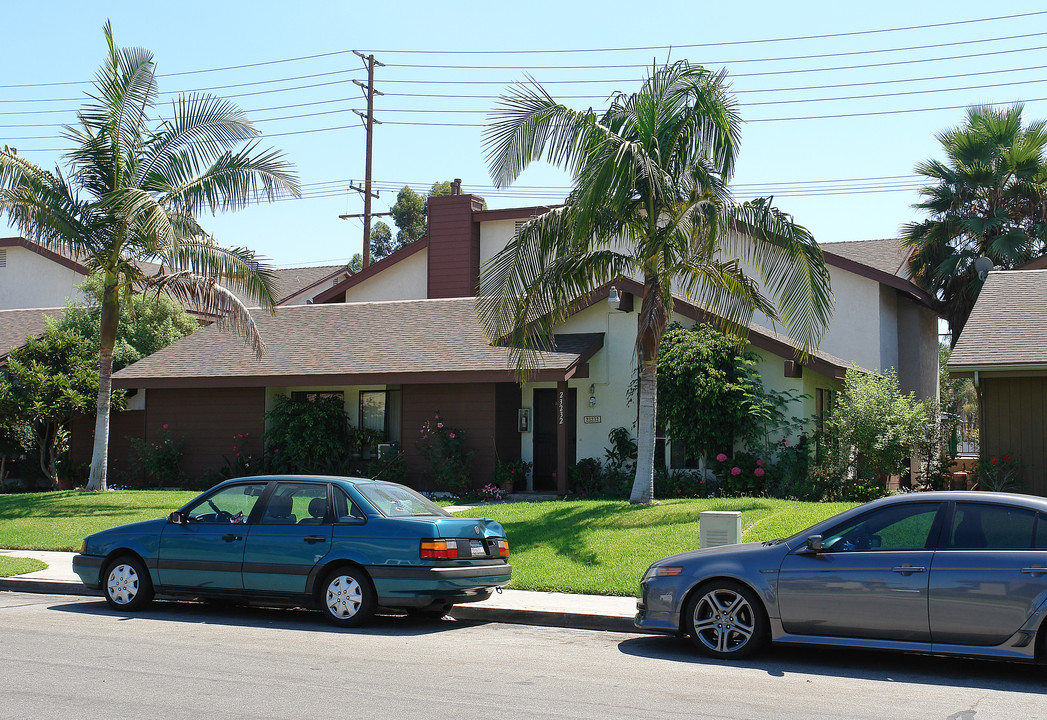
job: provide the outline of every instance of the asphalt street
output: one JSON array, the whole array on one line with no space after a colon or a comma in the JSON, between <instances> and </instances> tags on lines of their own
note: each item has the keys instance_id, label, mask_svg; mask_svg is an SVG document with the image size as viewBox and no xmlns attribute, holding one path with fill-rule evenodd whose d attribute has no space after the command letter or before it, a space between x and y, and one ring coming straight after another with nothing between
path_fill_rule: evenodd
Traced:
<instances>
[{"instance_id":1,"label":"asphalt street","mask_svg":"<svg viewBox=\"0 0 1047 720\"><path fill-rule=\"evenodd\" d=\"M159 602L143 613L127 615L111 611L100 598L0 591L0 706L3 718L195 718L228 715L257 718L288 718L338 716L373 718L805 718L943 718L961 720L1047 718L1047 677L1044 667L867 652L775 648L751 661L724 663L699 658L682 639L626 633L457 620L421 621L398 617L379 618L372 627L349 631L330 628L313 612L219 607L190 603Z\"/></svg>"}]
</instances>

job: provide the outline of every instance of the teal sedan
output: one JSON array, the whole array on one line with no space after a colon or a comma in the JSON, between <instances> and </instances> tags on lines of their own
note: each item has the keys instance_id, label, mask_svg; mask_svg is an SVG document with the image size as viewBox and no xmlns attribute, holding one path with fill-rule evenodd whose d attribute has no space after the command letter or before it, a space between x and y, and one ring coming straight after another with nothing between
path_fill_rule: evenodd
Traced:
<instances>
[{"instance_id":1,"label":"teal sedan","mask_svg":"<svg viewBox=\"0 0 1047 720\"><path fill-rule=\"evenodd\" d=\"M509 548L502 525L487 518L457 518L409 488L389 482L345 477L286 476L239 478L219 484L167 517L120 526L87 536L72 568L86 586L102 590L109 606L126 612L141 609L158 593L167 596L253 601L262 604L317 607L332 624L349 627L365 624L380 607L433 618L445 615L454 604L481 601L510 581Z\"/></svg>"}]
</instances>

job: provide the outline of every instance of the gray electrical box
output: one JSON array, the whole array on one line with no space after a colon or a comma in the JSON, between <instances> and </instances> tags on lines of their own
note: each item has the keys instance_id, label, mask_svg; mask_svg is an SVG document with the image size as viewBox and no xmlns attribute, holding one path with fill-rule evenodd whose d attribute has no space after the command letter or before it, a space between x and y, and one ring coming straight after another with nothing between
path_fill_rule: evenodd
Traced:
<instances>
[{"instance_id":1,"label":"gray electrical box","mask_svg":"<svg viewBox=\"0 0 1047 720\"><path fill-rule=\"evenodd\" d=\"M741 511L702 511L700 515L700 548L706 548L740 543L742 534L741 527Z\"/></svg>"}]
</instances>

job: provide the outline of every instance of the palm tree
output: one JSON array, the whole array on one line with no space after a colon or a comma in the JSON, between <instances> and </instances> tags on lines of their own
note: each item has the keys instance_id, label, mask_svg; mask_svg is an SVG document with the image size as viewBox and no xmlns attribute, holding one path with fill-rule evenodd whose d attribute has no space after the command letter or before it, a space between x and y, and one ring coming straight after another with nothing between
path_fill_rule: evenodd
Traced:
<instances>
[{"instance_id":1,"label":"palm tree","mask_svg":"<svg viewBox=\"0 0 1047 720\"><path fill-rule=\"evenodd\" d=\"M949 324L953 347L959 338L983 283L973 265L979 256L987 257L999 268L1010 269L1044 253L1047 240L1047 128L1042 120L1022 128L1022 104L999 110L983 106L970 107L963 125L938 133L937 137L946 155L947 161L929 160L918 164L914 171L936 183L920 189L924 201L913 206L926 211L931 218L902 227L903 243L912 249L909 264L913 279L938 299L938 308Z\"/></svg>"},{"instance_id":2,"label":"palm tree","mask_svg":"<svg viewBox=\"0 0 1047 720\"><path fill-rule=\"evenodd\" d=\"M6 147L0 154L0 206L24 235L75 257L104 278L101 318L98 407L89 490L105 490L113 353L121 301L135 291L165 291L192 309L243 335L260 355L264 347L249 312L232 291L218 284L219 279L258 299L266 309L273 309L272 273L248 249L220 247L199 225L195 216L202 210L235 210L263 197L270 201L282 194L301 194L292 166L277 151L258 151L253 141L259 134L239 108L225 100L205 94L182 95L172 103L170 118L151 118L158 94L154 59L147 49L118 49L109 22L104 27L109 53L78 116L79 125L64 128L64 137L73 147L65 156L70 174L45 172ZM159 270L148 271L148 262L159 262Z\"/></svg>"},{"instance_id":3,"label":"palm tree","mask_svg":"<svg viewBox=\"0 0 1047 720\"><path fill-rule=\"evenodd\" d=\"M543 158L572 172L574 186L564 205L525 223L515 240L482 268L477 312L488 338L507 342L520 372L525 375L536 351L550 347L554 327L565 319L574 301L624 274L642 280L644 288L635 350L640 360L639 389L638 461L630 502L649 503L653 496L657 361L659 346L672 310L674 291L712 312L724 326L743 336L748 320L758 311L788 327L805 353L815 348L831 314L832 299L821 251L808 231L763 199L740 204L732 202L728 185L734 171L741 125L724 75L682 61L652 69L638 93L614 93L606 113L578 112L556 102L536 81L516 85L503 97L485 134L490 172L497 187L513 183L531 162ZM755 269L763 286L746 272L745 266ZM777 309L764 293L777 300Z\"/></svg>"}]
</instances>

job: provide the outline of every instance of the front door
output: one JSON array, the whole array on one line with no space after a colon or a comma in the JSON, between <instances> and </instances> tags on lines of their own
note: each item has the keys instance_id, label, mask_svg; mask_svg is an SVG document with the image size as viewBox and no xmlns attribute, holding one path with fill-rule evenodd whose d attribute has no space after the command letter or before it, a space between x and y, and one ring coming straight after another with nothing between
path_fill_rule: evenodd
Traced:
<instances>
[{"instance_id":1,"label":"front door","mask_svg":"<svg viewBox=\"0 0 1047 720\"><path fill-rule=\"evenodd\" d=\"M784 629L789 633L921 642L929 642L928 587L941 504L936 502L900 504L870 512L829 531L823 541L824 552L812 552L802 548L787 556L780 569L778 584L779 611Z\"/></svg>"},{"instance_id":2,"label":"front door","mask_svg":"<svg viewBox=\"0 0 1047 720\"><path fill-rule=\"evenodd\" d=\"M533 490L541 492L555 492L557 488L556 469L559 449L557 440L559 415L557 405L557 390L552 387L533 390L534 413L533 424ZM571 387L567 393L565 419L567 432L566 461L568 465L576 463L576 416L577 390Z\"/></svg>"},{"instance_id":3,"label":"front door","mask_svg":"<svg viewBox=\"0 0 1047 720\"><path fill-rule=\"evenodd\" d=\"M182 510L184 523L168 523L161 534L157 567L160 584L170 587L194 588L202 590L243 590L241 572L247 537L251 526L248 522L254 507L267 484L250 482L226 487L219 491L205 496Z\"/></svg>"}]
</instances>

